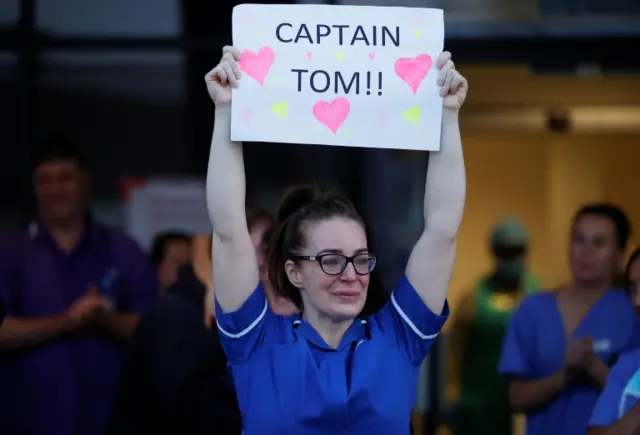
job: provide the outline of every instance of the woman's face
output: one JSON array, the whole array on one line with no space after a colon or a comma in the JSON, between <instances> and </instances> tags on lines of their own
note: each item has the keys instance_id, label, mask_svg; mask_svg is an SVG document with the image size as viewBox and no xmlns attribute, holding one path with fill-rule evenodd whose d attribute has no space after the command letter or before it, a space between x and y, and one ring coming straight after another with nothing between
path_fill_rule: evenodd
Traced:
<instances>
[{"instance_id":1,"label":"woman's face","mask_svg":"<svg viewBox=\"0 0 640 435\"><path fill-rule=\"evenodd\" d=\"M629 271L628 278L630 289L630 295L637 312L640 314L640 256L633 261L629 267Z\"/></svg>"},{"instance_id":2,"label":"woman's face","mask_svg":"<svg viewBox=\"0 0 640 435\"><path fill-rule=\"evenodd\" d=\"M348 263L344 271L338 275L330 275L324 272L317 260L301 261L288 261L286 266L289 278L293 285L300 287L305 310L313 310L322 316L338 322L354 319L363 309L366 299L370 276L357 274L352 263ZM342 255L349 257L362 253L368 252L366 234L361 224L355 220L343 218L335 218L310 224L305 228L306 248L300 255L307 256L317 256L328 253Z\"/></svg>"},{"instance_id":3,"label":"woman's face","mask_svg":"<svg viewBox=\"0 0 640 435\"><path fill-rule=\"evenodd\" d=\"M617 242L615 225L611 220L605 217L596 215L584 215L576 221L572 230L570 249L570 267L574 281L586 284L595 284L610 281L620 266L621 254Z\"/></svg>"}]
</instances>

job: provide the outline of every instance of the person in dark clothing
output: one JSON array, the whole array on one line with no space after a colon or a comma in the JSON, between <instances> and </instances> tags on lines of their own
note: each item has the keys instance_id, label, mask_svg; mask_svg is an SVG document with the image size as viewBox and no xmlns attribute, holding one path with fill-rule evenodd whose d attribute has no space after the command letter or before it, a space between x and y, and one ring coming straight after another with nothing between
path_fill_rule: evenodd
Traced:
<instances>
[{"instance_id":1,"label":"person in dark clothing","mask_svg":"<svg viewBox=\"0 0 640 435\"><path fill-rule=\"evenodd\" d=\"M150 257L152 263L156 270L161 293L164 292L176 282L177 282L179 269L190 261L191 251L191 236L185 233L176 231L158 233L153 241Z\"/></svg>"},{"instance_id":2,"label":"person in dark clothing","mask_svg":"<svg viewBox=\"0 0 640 435\"><path fill-rule=\"evenodd\" d=\"M191 265L181 267L177 284L168 289L168 293L158 299L143 316L134 334L133 342L122 373L116 406L108 433L116 435L174 435L178 434L201 435L239 435L241 431L241 418L231 377L226 368L226 358L220 346L217 328L206 328L202 321L205 286L196 278Z\"/></svg>"},{"instance_id":3,"label":"person in dark clothing","mask_svg":"<svg viewBox=\"0 0 640 435\"><path fill-rule=\"evenodd\" d=\"M241 417L231 376L227 369L227 360L219 341L218 330L205 313L214 311L204 306L213 298L205 297L213 292L210 282L211 270L211 237L205 236L195 240L207 240L205 244L195 243L191 263L180 268L177 282L146 311L134 333L133 339L120 380L117 399L109 430L110 435L240 435L242 431ZM270 236L269 230L272 220L268 214L259 210L252 210L247 215L248 226L255 241L256 255L262 259Z\"/></svg>"}]
</instances>

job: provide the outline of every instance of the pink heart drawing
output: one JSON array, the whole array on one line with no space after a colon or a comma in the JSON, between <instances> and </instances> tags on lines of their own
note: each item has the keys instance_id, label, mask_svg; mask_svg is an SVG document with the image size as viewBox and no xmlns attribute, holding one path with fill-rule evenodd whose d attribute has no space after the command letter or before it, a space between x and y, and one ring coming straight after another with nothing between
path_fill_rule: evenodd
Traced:
<instances>
[{"instance_id":1,"label":"pink heart drawing","mask_svg":"<svg viewBox=\"0 0 640 435\"><path fill-rule=\"evenodd\" d=\"M311 59L312 53L310 52L309 51L306 55L308 59Z\"/></svg>"},{"instance_id":2,"label":"pink heart drawing","mask_svg":"<svg viewBox=\"0 0 640 435\"><path fill-rule=\"evenodd\" d=\"M253 19L253 15L250 11L246 13L246 19L248 23L252 23Z\"/></svg>"},{"instance_id":3,"label":"pink heart drawing","mask_svg":"<svg viewBox=\"0 0 640 435\"><path fill-rule=\"evenodd\" d=\"M395 63L395 71L397 75L409 85L414 95L415 95L420 85L432 67L432 58L427 54L421 54L413 58L400 58Z\"/></svg>"},{"instance_id":4,"label":"pink heart drawing","mask_svg":"<svg viewBox=\"0 0 640 435\"><path fill-rule=\"evenodd\" d=\"M422 16L420 14L416 14L414 17L414 21L419 24L422 20Z\"/></svg>"},{"instance_id":5,"label":"pink heart drawing","mask_svg":"<svg viewBox=\"0 0 640 435\"><path fill-rule=\"evenodd\" d=\"M370 53L369 56L370 59L373 60L375 56L375 53Z\"/></svg>"},{"instance_id":6,"label":"pink heart drawing","mask_svg":"<svg viewBox=\"0 0 640 435\"><path fill-rule=\"evenodd\" d=\"M343 97L340 97L335 99L330 103L326 101L319 101L314 104L313 109L314 117L321 123L326 126L335 134L348 116L350 112L350 103L348 99Z\"/></svg>"},{"instance_id":7,"label":"pink heart drawing","mask_svg":"<svg viewBox=\"0 0 640 435\"><path fill-rule=\"evenodd\" d=\"M245 106L242 110L241 113L241 121L245 123L247 127L248 128L249 128L251 123L251 119L253 115L253 113L249 108Z\"/></svg>"},{"instance_id":8,"label":"pink heart drawing","mask_svg":"<svg viewBox=\"0 0 640 435\"><path fill-rule=\"evenodd\" d=\"M275 52L269 47L262 47L256 54L250 50L244 50L241 54L240 66L241 70L254 79L262 86L264 86L264 81L275 59Z\"/></svg>"}]
</instances>

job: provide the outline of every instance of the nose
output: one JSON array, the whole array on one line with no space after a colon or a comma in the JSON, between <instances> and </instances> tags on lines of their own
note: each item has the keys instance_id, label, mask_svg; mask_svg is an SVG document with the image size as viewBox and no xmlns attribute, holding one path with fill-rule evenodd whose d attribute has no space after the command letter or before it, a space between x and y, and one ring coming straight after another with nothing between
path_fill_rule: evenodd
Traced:
<instances>
[{"instance_id":1,"label":"nose","mask_svg":"<svg viewBox=\"0 0 640 435\"><path fill-rule=\"evenodd\" d=\"M356 279L357 279L357 274L355 270L354 266L352 262L349 262L346 267L345 269L340 276L342 280L348 281L352 281Z\"/></svg>"}]
</instances>

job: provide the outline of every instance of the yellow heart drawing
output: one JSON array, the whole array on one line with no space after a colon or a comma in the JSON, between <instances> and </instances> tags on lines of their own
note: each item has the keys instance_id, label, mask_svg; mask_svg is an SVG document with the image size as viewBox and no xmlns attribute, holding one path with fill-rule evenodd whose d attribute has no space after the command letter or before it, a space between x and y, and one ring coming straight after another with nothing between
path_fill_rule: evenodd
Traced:
<instances>
[{"instance_id":1,"label":"yellow heart drawing","mask_svg":"<svg viewBox=\"0 0 640 435\"><path fill-rule=\"evenodd\" d=\"M402 117L406 120L414 124L414 125L418 125L421 112L421 110L419 106L414 106L406 110L402 113Z\"/></svg>"},{"instance_id":2,"label":"yellow heart drawing","mask_svg":"<svg viewBox=\"0 0 640 435\"><path fill-rule=\"evenodd\" d=\"M280 117L284 119L286 117L288 106L288 102L286 101L280 101L282 102L272 104L271 107L272 112L273 112Z\"/></svg>"},{"instance_id":3,"label":"yellow heart drawing","mask_svg":"<svg viewBox=\"0 0 640 435\"><path fill-rule=\"evenodd\" d=\"M353 138L353 133L351 131L347 130L346 129L343 133L343 135L346 139L350 139Z\"/></svg>"},{"instance_id":4,"label":"yellow heart drawing","mask_svg":"<svg viewBox=\"0 0 640 435\"><path fill-rule=\"evenodd\" d=\"M281 75L275 74L272 76L271 76L267 79L269 82L274 84L281 83L283 78Z\"/></svg>"},{"instance_id":5,"label":"yellow heart drawing","mask_svg":"<svg viewBox=\"0 0 640 435\"><path fill-rule=\"evenodd\" d=\"M339 51L335 53L335 56L338 61L342 61L344 59L345 55L346 54L342 51Z\"/></svg>"},{"instance_id":6,"label":"yellow heart drawing","mask_svg":"<svg viewBox=\"0 0 640 435\"><path fill-rule=\"evenodd\" d=\"M258 29L255 33L255 35L258 39L262 39L262 32L259 30Z\"/></svg>"},{"instance_id":7,"label":"yellow heart drawing","mask_svg":"<svg viewBox=\"0 0 640 435\"><path fill-rule=\"evenodd\" d=\"M420 39L421 35L421 30L415 30L413 34L414 34L414 36L418 39Z\"/></svg>"}]
</instances>

